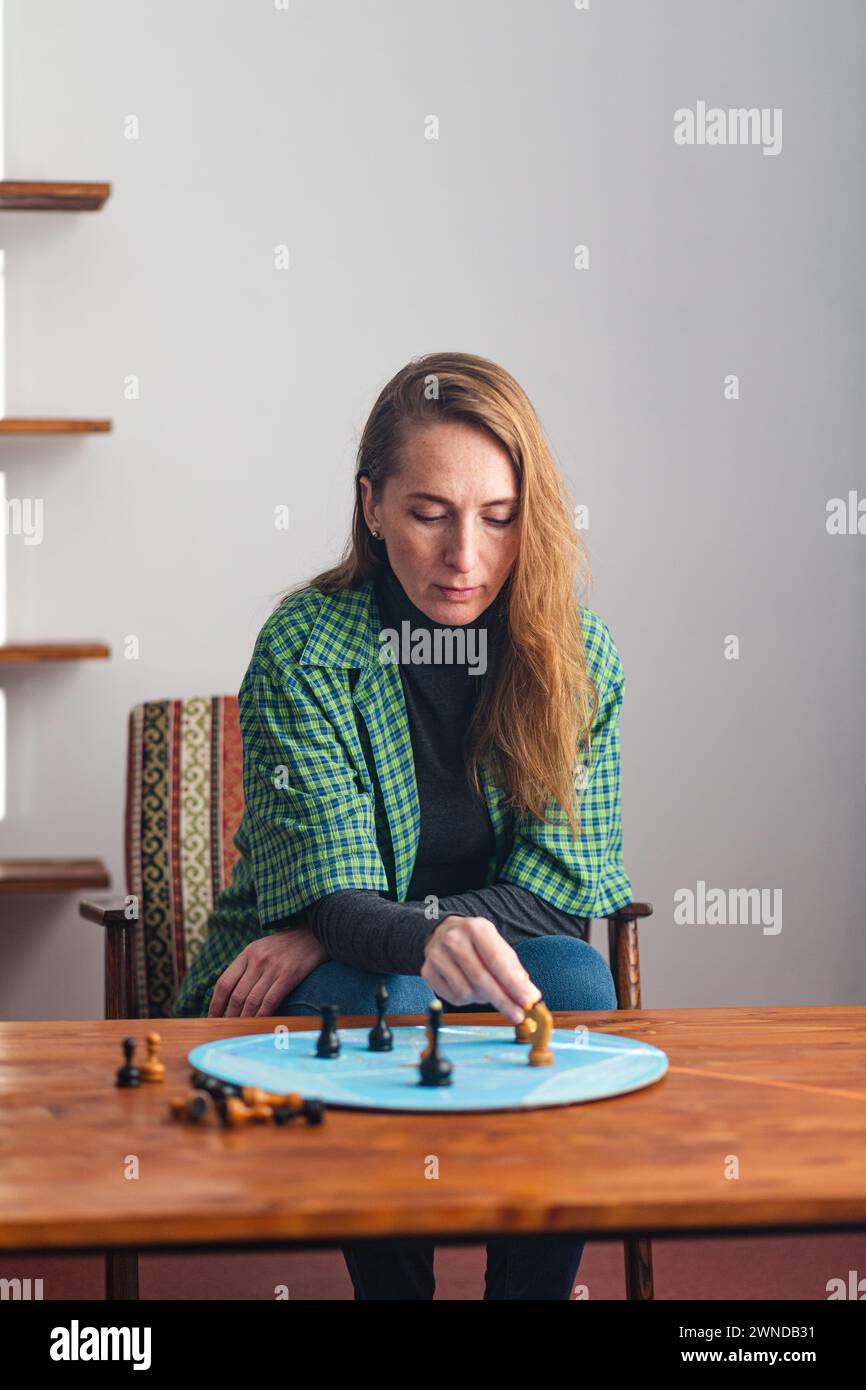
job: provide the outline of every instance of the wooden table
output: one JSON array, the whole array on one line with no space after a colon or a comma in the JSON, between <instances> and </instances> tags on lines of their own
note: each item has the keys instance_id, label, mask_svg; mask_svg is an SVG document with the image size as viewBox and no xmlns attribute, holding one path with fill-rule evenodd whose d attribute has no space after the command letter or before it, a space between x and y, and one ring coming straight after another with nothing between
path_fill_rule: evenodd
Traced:
<instances>
[{"instance_id":1,"label":"wooden table","mask_svg":"<svg viewBox=\"0 0 866 1390\"><path fill-rule=\"evenodd\" d=\"M641 1091L591 1103L530 1111L447 1116L330 1109L322 1126L194 1127L169 1118L168 1098L188 1088L187 1052L196 1044L228 1034L266 1031L278 1022L299 1030L319 1027L312 1017L136 1021L0 1022L0 1251L240 1249L276 1245L337 1245L346 1238L420 1235L477 1241L495 1233L581 1232L594 1237L866 1228L866 1006L821 1007L642 1010L555 1014L555 1025L617 1033L648 1041L667 1052L671 1068L661 1081ZM124 1092L113 1084L123 1036L143 1037L150 1025L160 1030L167 1082ZM456 1022L504 1022L496 1013L448 1015ZM424 1177L429 1154L439 1157L439 1179ZM422 1016L389 1017L392 1021L421 1023ZM345 1027L370 1021L347 1017ZM137 1162L139 1177L125 1176Z\"/></svg>"}]
</instances>

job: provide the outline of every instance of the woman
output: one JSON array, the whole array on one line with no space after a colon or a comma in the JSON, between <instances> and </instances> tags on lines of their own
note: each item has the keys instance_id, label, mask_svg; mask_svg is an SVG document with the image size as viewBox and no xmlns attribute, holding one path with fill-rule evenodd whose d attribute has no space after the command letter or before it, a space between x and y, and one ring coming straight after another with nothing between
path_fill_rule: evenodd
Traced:
<instances>
[{"instance_id":1,"label":"woman","mask_svg":"<svg viewBox=\"0 0 866 1390\"><path fill-rule=\"evenodd\" d=\"M385 978L391 1013L422 1013L436 995L451 1009L494 1009L515 1023L539 996L551 1010L614 1009L617 997L607 963L582 937L587 923L631 902L632 888L623 868L620 811L619 722L624 677L619 656L605 623L577 601L576 589L585 557L562 480L529 399L509 373L478 355L442 353L412 360L382 390L363 432L358 452L352 537L340 564L286 595L263 626L239 693L245 809L234 843L241 854L173 1008L175 1015L252 1016L302 1013L330 1001L346 1014L374 1014L376 986ZM500 1238L488 1244L486 1298L569 1298L583 1248L580 1238ZM386 1246L347 1245L344 1252L358 1298L431 1298L434 1286L432 1242L412 1240Z\"/></svg>"}]
</instances>

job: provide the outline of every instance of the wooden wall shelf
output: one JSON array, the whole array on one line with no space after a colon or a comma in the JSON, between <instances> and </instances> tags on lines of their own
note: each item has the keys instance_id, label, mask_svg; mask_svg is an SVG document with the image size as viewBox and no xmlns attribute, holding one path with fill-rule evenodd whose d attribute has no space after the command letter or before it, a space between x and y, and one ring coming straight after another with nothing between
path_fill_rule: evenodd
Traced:
<instances>
[{"instance_id":1,"label":"wooden wall shelf","mask_svg":"<svg viewBox=\"0 0 866 1390\"><path fill-rule=\"evenodd\" d=\"M101 208L111 193L111 184L107 182L29 181L0 180L0 211L28 210L49 211L95 211Z\"/></svg>"},{"instance_id":2,"label":"wooden wall shelf","mask_svg":"<svg viewBox=\"0 0 866 1390\"><path fill-rule=\"evenodd\" d=\"M0 892L62 892L111 887L111 880L105 865L98 859L44 859L0 860ZM0 180L0 211L35 211L46 212L95 211L101 209L113 190L110 183L20 180ZM108 658L111 654L108 644L94 641L40 641L0 644L0 663L27 663ZM56 417L0 417L0 437L75 435L110 432L113 427L111 419ZM3 325L0 319L0 338L2 342Z\"/></svg>"},{"instance_id":3,"label":"wooden wall shelf","mask_svg":"<svg viewBox=\"0 0 866 1390\"><path fill-rule=\"evenodd\" d=\"M34 662L63 660L104 659L110 657L110 647L103 643L95 642L42 642L0 644L0 662Z\"/></svg>"},{"instance_id":4,"label":"wooden wall shelf","mask_svg":"<svg viewBox=\"0 0 866 1390\"><path fill-rule=\"evenodd\" d=\"M113 428L111 419L87 419L36 417L0 417L0 435L43 435L110 432Z\"/></svg>"},{"instance_id":5,"label":"wooden wall shelf","mask_svg":"<svg viewBox=\"0 0 866 1390\"><path fill-rule=\"evenodd\" d=\"M22 860L0 860L0 892L41 891L72 891L84 888L103 888L111 886L110 876L104 864L99 859L26 859Z\"/></svg>"}]
</instances>

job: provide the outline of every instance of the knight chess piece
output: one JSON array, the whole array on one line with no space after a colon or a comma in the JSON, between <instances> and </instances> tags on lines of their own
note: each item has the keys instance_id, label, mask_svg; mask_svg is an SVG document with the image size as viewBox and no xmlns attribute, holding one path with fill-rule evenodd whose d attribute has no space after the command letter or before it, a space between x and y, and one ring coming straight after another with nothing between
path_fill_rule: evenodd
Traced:
<instances>
[{"instance_id":1,"label":"knight chess piece","mask_svg":"<svg viewBox=\"0 0 866 1390\"><path fill-rule=\"evenodd\" d=\"M552 1065L554 1059L550 1044L553 1022L552 1015L540 998L527 1012L527 1017L533 1019L536 1025L528 1060L529 1066Z\"/></svg>"}]
</instances>

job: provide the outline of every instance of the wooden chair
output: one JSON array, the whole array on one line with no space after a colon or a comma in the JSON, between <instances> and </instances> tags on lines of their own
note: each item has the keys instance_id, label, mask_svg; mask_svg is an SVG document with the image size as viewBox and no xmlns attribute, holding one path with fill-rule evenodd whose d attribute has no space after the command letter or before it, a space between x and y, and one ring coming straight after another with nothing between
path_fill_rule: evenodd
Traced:
<instances>
[{"instance_id":1,"label":"wooden chair","mask_svg":"<svg viewBox=\"0 0 866 1390\"><path fill-rule=\"evenodd\" d=\"M221 890L230 882L238 852L231 843L243 811L241 734L235 695L145 702L130 713L125 824L126 901L80 901L80 915L104 928L106 1019L170 1017L171 1002L206 933L208 917ZM608 917L609 956L619 1009L641 1008L637 921L652 914L651 904L635 902ZM628 1299L652 1299L653 1293L650 1239L636 1236L624 1240L626 1287ZM124 1250L106 1253L107 1298L138 1298L138 1253Z\"/></svg>"}]
</instances>

